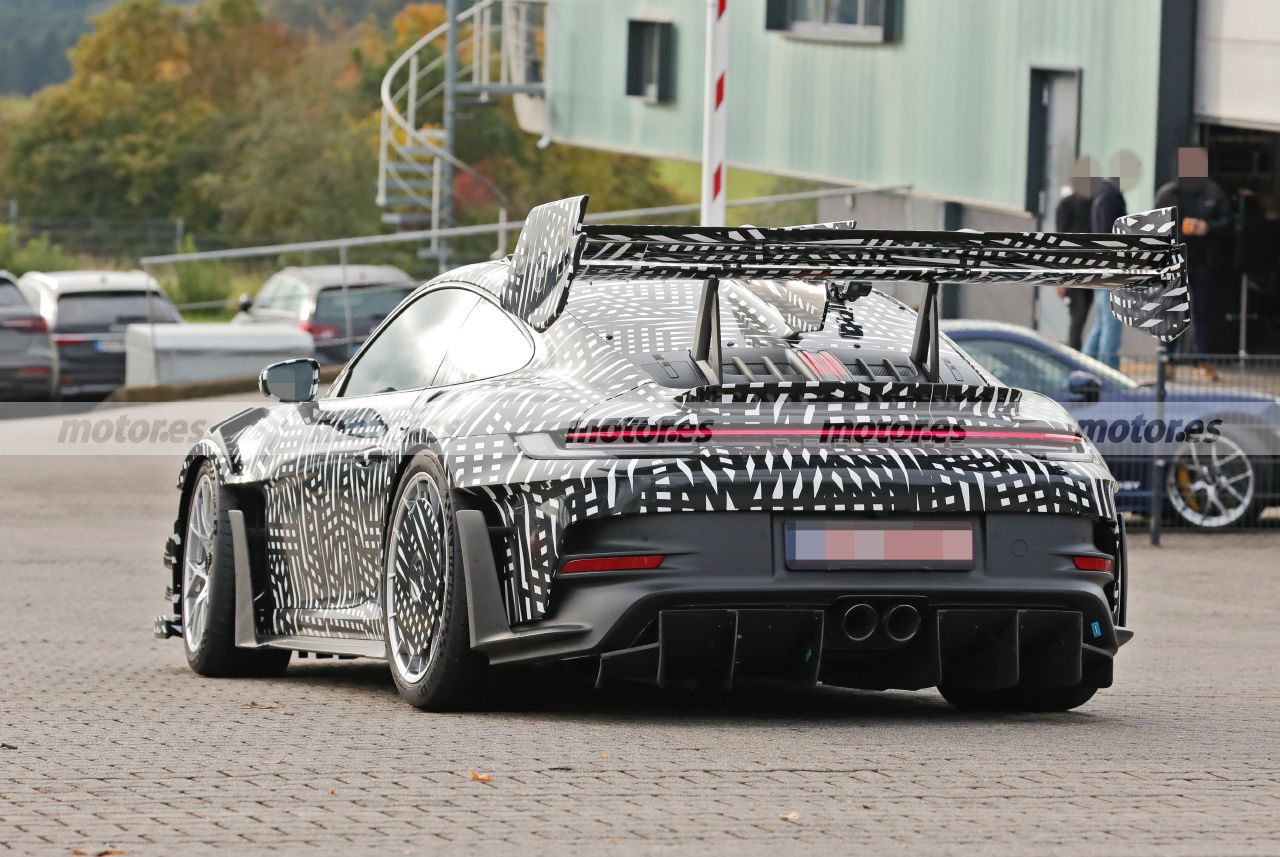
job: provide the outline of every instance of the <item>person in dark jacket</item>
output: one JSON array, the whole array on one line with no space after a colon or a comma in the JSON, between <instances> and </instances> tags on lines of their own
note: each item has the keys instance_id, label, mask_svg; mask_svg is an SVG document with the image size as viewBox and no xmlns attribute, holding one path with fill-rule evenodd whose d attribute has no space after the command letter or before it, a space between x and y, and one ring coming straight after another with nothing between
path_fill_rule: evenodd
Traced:
<instances>
[{"instance_id":1,"label":"person in dark jacket","mask_svg":"<svg viewBox=\"0 0 1280 857\"><path fill-rule=\"evenodd\" d=\"M1067 193L1058 203L1055 214L1055 231L1062 233L1087 233L1091 231L1092 179L1089 175L1073 177ZM1077 351L1082 348L1084 332L1093 303L1093 290L1085 288L1075 288L1059 287L1057 292L1067 305L1069 316L1068 345Z\"/></svg>"},{"instance_id":2,"label":"person in dark jacket","mask_svg":"<svg viewBox=\"0 0 1280 857\"><path fill-rule=\"evenodd\" d=\"M1186 246L1194 344L1198 354L1210 354L1215 352L1215 331L1220 321L1217 308L1215 283L1230 264L1228 256L1234 223L1234 213L1229 199L1221 186L1208 177L1208 154L1204 148L1183 148L1178 150L1178 178L1159 189L1156 199L1157 208L1176 207L1180 216L1179 235Z\"/></svg>"},{"instance_id":3,"label":"person in dark jacket","mask_svg":"<svg viewBox=\"0 0 1280 857\"><path fill-rule=\"evenodd\" d=\"M1086 354L1103 362L1115 369L1119 369L1119 350L1122 333L1121 321L1112 313L1109 291L1095 299L1094 324L1084 348ZM1119 179L1106 179L1097 184L1091 208L1091 226L1094 233L1113 233L1114 221L1127 214L1127 205L1119 186Z\"/></svg>"}]
</instances>

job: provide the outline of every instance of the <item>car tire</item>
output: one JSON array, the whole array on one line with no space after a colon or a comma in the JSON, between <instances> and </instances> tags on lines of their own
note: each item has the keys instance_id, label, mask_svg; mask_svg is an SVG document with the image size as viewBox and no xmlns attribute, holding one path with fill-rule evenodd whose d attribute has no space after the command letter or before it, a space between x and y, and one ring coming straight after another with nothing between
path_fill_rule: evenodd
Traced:
<instances>
[{"instance_id":1,"label":"car tire","mask_svg":"<svg viewBox=\"0 0 1280 857\"><path fill-rule=\"evenodd\" d=\"M190 668L199 675L211 677L255 677L278 676L287 669L291 654L289 650L241 649L235 647L235 577L233 544L228 513L236 507L234 496L223 487L214 463L206 459L197 472L187 497L181 558L181 600L184 646Z\"/></svg>"},{"instance_id":2,"label":"car tire","mask_svg":"<svg viewBox=\"0 0 1280 857\"><path fill-rule=\"evenodd\" d=\"M1065 712L1086 704L1097 693L1097 687L1079 686L1052 688L1011 688L996 690L981 690L950 688L941 685L939 691L946 701L957 709L968 711L1031 712Z\"/></svg>"},{"instance_id":3,"label":"car tire","mask_svg":"<svg viewBox=\"0 0 1280 857\"><path fill-rule=\"evenodd\" d=\"M1258 467L1245 451L1248 445L1242 438L1223 432L1216 441L1198 444L1182 443L1172 456L1166 471L1166 500L1168 508L1176 523L1199 529L1221 529L1253 525L1262 513Z\"/></svg>"},{"instance_id":4,"label":"car tire","mask_svg":"<svg viewBox=\"0 0 1280 857\"><path fill-rule=\"evenodd\" d=\"M461 710L487 706L492 695L492 671L485 656L470 648L466 592L452 500L444 470L435 457L421 452L410 461L402 476L391 507L385 541L381 595L386 654L396 686L404 699L417 708L433 711Z\"/></svg>"}]
</instances>

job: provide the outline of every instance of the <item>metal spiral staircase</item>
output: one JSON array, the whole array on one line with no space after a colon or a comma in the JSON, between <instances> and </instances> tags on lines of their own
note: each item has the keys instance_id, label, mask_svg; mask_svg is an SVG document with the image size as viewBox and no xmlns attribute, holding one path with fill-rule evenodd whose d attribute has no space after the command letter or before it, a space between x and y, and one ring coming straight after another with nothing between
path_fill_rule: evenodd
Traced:
<instances>
[{"instance_id":1,"label":"metal spiral staircase","mask_svg":"<svg viewBox=\"0 0 1280 857\"><path fill-rule=\"evenodd\" d=\"M385 223L405 229L446 228L453 225L453 185L457 173L469 175L492 196L506 215L507 197L484 176L455 155L455 130L474 111L504 96L514 96L528 116L530 101L543 97L543 40L547 0L446 0L446 22L422 37L391 65L382 83L380 162L377 199ZM419 252L422 257L438 259L442 270L450 264L451 242L436 235Z\"/></svg>"}]
</instances>

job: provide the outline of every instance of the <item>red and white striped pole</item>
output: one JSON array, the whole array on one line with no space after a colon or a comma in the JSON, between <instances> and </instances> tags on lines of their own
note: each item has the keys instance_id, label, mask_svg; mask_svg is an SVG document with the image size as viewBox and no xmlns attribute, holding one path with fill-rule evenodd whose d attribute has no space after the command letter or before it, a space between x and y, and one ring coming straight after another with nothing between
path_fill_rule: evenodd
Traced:
<instances>
[{"instance_id":1,"label":"red and white striped pole","mask_svg":"<svg viewBox=\"0 0 1280 857\"><path fill-rule=\"evenodd\" d=\"M729 46L728 0L707 0L706 81L702 166L701 225L714 226L725 226L727 169L725 164L727 129L726 92Z\"/></svg>"}]
</instances>

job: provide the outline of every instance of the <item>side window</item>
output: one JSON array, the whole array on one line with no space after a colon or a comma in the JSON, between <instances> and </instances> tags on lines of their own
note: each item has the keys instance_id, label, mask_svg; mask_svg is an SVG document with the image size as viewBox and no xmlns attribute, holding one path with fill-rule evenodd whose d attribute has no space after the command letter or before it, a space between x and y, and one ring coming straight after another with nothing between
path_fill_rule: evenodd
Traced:
<instances>
[{"instance_id":1,"label":"side window","mask_svg":"<svg viewBox=\"0 0 1280 857\"><path fill-rule=\"evenodd\" d=\"M437 386L500 376L522 368L532 358L533 348L525 336L500 308L486 300L480 300L463 325L460 334L449 349L435 382Z\"/></svg>"},{"instance_id":2,"label":"side window","mask_svg":"<svg viewBox=\"0 0 1280 857\"><path fill-rule=\"evenodd\" d=\"M479 299L475 294L459 289L445 288L429 292L413 302L394 318L365 348L351 368L340 396L349 397L421 388L432 385L446 352Z\"/></svg>"},{"instance_id":3,"label":"side window","mask_svg":"<svg viewBox=\"0 0 1280 857\"><path fill-rule=\"evenodd\" d=\"M674 25L666 22L638 20L628 20L628 33L626 95L643 98L646 103L653 104L671 103L674 99Z\"/></svg>"},{"instance_id":4,"label":"side window","mask_svg":"<svg viewBox=\"0 0 1280 857\"><path fill-rule=\"evenodd\" d=\"M1006 385L1052 395L1067 391L1071 367L1046 353L1020 343L1004 340L971 339L958 342L959 346Z\"/></svg>"},{"instance_id":5,"label":"side window","mask_svg":"<svg viewBox=\"0 0 1280 857\"><path fill-rule=\"evenodd\" d=\"M789 32L793 37L829 41L881 43L896 40L895 24L901 17L900 0L766 0L766 29Z\"/></svg>"}]
</instances>

